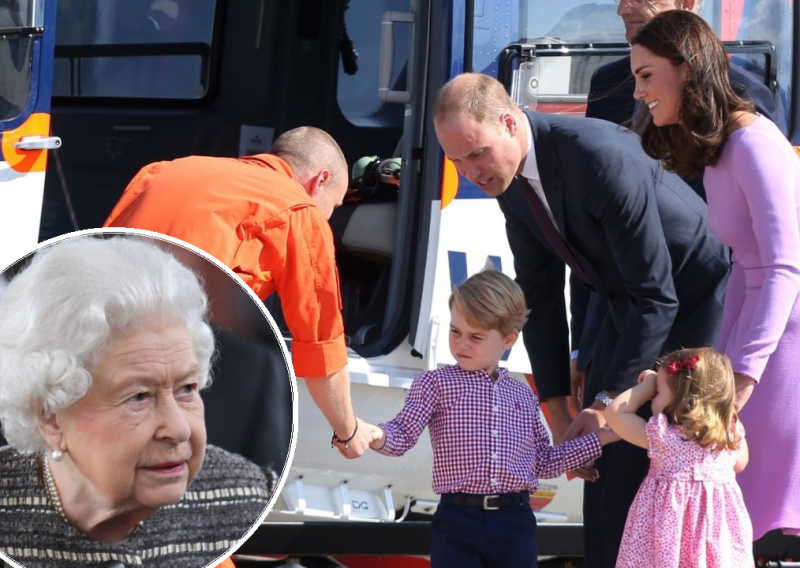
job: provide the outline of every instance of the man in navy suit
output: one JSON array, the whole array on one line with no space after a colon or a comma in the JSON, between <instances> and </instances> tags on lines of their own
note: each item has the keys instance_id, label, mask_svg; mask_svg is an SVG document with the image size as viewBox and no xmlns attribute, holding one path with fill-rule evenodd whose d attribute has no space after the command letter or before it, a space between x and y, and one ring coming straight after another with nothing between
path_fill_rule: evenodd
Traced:
<instances>
[{"instance_id":1,"label":"man in navy suit","mask_svg":"<svg viewBox=\"0 0 800 568\"><path fill-rule=\"evenodd\" d=\"M532 313L522 333L539 394L554 419L568 419L567 399L570 393L568 318L564 297L565 265L571 266L571 288L592 290L608 305L608 313L593 341L595 354L586 389L595 409L584 411L575 422L603 419L599 411L615 396L634 385L641 370L651 367L666 349L711 345L719 329L724 289L729 270L728 250L706 229L706 205L678 176L666 172L642 151L638 136L606 121L524 112L516 108L501 84L486 75L472 73L457 76L438 92L433 118L438 141L461 175L477 185L486 195L497 198L505 217L517 277ZM646 451L623 441L606 447L596 465L600 480L585 485L584 513L586 553L585 566L614 566L629 506L649 466Z\"/></svg>"}]
</instances>

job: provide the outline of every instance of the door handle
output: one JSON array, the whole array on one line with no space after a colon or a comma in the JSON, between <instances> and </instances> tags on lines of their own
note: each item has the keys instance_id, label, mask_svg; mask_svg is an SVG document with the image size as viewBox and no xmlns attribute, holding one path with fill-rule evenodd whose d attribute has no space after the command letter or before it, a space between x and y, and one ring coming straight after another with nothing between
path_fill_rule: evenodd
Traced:
<instances>
[{"instance_id":1,"label":"door handle","mask_svg":"<svg viewBox=\"0 0 800 568\"><path fill-rule=\"evenodd\" d=\"M42 150L58 149L62 144L60 137L50 136L51 137L35 136L27 136L21 138L19 142L14 143L14 147L19 150L25 151Z\"/></svg>"}]
</instances>

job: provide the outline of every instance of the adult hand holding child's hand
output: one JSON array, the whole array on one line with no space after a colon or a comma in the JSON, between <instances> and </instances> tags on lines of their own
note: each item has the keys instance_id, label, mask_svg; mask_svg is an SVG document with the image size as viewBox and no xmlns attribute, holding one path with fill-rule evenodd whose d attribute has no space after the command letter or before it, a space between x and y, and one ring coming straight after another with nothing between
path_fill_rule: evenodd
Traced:
<instances>
[{"instance_id":1,"label":"adult hand holding child's hand","mask_svg":"<svg viewBox=\"0 0 800 568\"><path fill-rule=\"evenodd\" d=\"M354 459L362 456L367 449L371 447L378 449L383 446L383 442L376 446L376 441L382 440L383 436L383 430L376 426L357 418L356 420L357 426L355 431L350 439L343 441L334 436L332 443L346 459Z\"/></svg>"},{"instance_id":2,"label":"adult hand holding child's hand","mask_svg":"<svg viewBox=\"0 0 800 568\"><path fill-rule=\"evenodd\" d=\"M572 440L591 433L599 433L600 430L605 427L605 419L602 412L598 410L587 408L578 413L564 436L564 441ZM595 481L600 477L597 471L593 466L592 462L569 472L573 475L587 481Z\"/></svg>"}]
</instances>

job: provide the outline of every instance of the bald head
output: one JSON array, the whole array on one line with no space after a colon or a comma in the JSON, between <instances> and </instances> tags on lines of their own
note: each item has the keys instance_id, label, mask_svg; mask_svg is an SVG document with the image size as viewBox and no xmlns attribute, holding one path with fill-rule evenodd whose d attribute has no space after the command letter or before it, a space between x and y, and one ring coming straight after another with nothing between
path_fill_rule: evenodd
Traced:
<instances>
[{"instance_id":1,"label":"bald head","mask_svg":"<svg viewBox=\"0 0 800 568\"><path fill-rule=\"evenodd\" d=\"M329 218L335 206L341 204L348 185L348 166L342 151L334 139L324 131L313 127L300 127L285 132L275 140L270 152L286 161L290 166L297 180L321 209Z\"/></svg>"},{"instance_id":2,"label":"bald head","mask_svg":"<svg viewBox=\"0 0 800 568\"><path fill-rule=\"evenodd\" d=\"M464 73L453 78L440 89L434 105L433 118L435 124L466 114L470 116L479 124L494 124L503 113L514 113L517 108L501 83L490 76L480 73Z\"/></svg>"},{"instance_id":3,"label":"bald head","mask_svg":"<svg viewBox=\"0 0 800 568\"><path fill-rule=\"evenodd\" d=\"M340 148L333 138L325 132L317 128L311 127L300 127L285 132L276 139L270 151L271 154L281 157L291 166L296 177L300 180L313 176L321 170L326 169L330 172L332 180L337 181L343 180L347 183L348 174L346 161Z\"/></svg>"}]
</instances>

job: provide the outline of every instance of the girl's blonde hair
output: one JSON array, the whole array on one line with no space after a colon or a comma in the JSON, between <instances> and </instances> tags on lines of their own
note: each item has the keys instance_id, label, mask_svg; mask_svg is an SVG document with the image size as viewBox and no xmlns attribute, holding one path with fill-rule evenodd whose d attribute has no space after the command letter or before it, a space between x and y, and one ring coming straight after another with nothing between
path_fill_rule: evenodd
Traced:
<instances>
[{"instance_id":1,"label":"girl's blonde hair","mask_svg":"<svg viewBox=\"0 0 800 568\"><path fill-rule=\"evenodd\" d=\"M681 425L691 440L703 447L711 447L717 450L730 449L738 449L738 440L734 435L732 428L736 415L734 403L736 393L734 376L729 359L724 355L709 348L683 349L669 354L660 361L660 368L667 372L670 385L674 394L674 399L662 410L669 422Z\"/></svg>"},{"instance_id":2,"label":"girl's blonde hair","mask_svg":"<svg viewBox=\"0 0 800 568\"><path fill-rule=\"evenodd\" d=\"M484 330L496 330L504 337L516 331L521 331L527 319L529 312L526 305L523 291L515 281L501 272L491 269L487 269L472 276L455 288L449 300L450 309L456 308L462 314L469 324Z\"/></svg>"}]
</instances>

